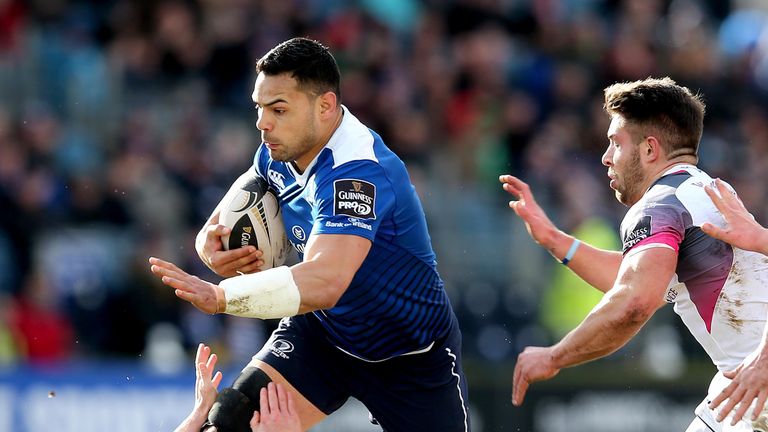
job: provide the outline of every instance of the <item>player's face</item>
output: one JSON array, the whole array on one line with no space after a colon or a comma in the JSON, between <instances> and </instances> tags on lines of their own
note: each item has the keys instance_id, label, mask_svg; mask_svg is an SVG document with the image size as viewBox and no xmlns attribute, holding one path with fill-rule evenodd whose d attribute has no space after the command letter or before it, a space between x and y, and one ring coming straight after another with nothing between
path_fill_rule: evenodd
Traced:
<instances>
[{"instance_id":1,"label":"player's face","mask_svg":"<svg viewBox=\"0 0 768 432\"><path fill-rule=\"evenodd\" d=\"M271 158L275 160L287 162L295 161L299 168L303 169L308 165L321 149L324 144L318 138L317 97L299 89L297 81L288 73L270 76L260 73L256 80L252 97L258 111L257 127L261 132L261 138L267 147Z\"/></svg>"},{"instance_id":2,"label":"player's face","mask_svg":"<svg viewBox=\"0 0 768 432\"><path fill-rule=\"evenodd\" d=\"M646 176L641 162L639 145L630 133L623 117L614 114L607 134L609 141L608 147L602 158L603 164L608 167L608 175L611 180L610 187L614 189L617 200L625 205L630 206L639 200L644 191Z\"/></svg>"}]
</instances>

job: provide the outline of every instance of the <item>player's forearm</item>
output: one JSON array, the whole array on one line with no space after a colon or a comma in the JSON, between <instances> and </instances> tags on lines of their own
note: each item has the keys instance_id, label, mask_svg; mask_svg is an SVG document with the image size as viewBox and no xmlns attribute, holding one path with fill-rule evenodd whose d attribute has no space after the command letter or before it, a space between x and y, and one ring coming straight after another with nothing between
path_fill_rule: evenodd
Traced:
<instances>
[{"instance_id":1,"label":"player's forearm","mask_svg":"<svg viewBox=\"0 0 768 432\"><path fill-rule=\"evenodd\" d=\"M198 432L203 425L207 419L207 412L202 412L195 409L188 417L183 420L181 424L173 431L176 432Z\"/></svg>"},{"instance_id":2,"label":"player's forearm","mask_svg":"<svg viewBox=\"0 0 768 432\"><path fill-rule=\"evenodd\" d=\"M640 329L655 311L655 306L638 301L620 292L616 295L607 294L582 323L568 334L558 343L553 348L553 358L555 366L562 368L573 366L606 356L614 352L626 344Z\"/></svg>"},{"instance_id":3,"label":"player's forearm","mask_svg":"<svg viewBox=\"0 0 768 432\"><path fill-rule=\"evenodd\" d=\"M768 255L768 228L760 227L763 228L759 231L758 236L759 240L758 241L758 245L757 251L765 255Z\"/></svg>"},{"instance_id":4,"label":"player's forearm","mask_svg":"<svg viewBox=\"0 0 768 432\"><path fill-rule=\"evenodd\" d=\"M351 277L345 269L336 268L336 266L316 261L305 261L292 267L294 278L301 293L301 305L299 309L300 313L304 313L316 310L332 308L339 300L351 282Z\"/></svg>"},{"instance_id":5,"label":"player's forearm","mask_svg":"<svg viewBox=\"0 0 768 432\"><path fill-rule=\"evenodd\" d=\"M292 270L286 266L281 266L256 273L237 276L223 280L218 286L213 285L216 292L217 312L238 316L265 319L280 318L297 315L300 311L301 301L301 293L294 279Z\"/></svg>"},{"instance_id":6,"label":"player's forearm","mask_svg":"<svg viewBox=\"0 0 768 432\"><path fill-rule=\"evenodd\" d=\"M575 250L567 265L575 274L594 287L603 292L608 292L614 284L622 259L622 254L617 251L612 251L596 248L582 241ZM552 237L547 249L557 260L562 261L566 256L576 240L573 236L558 231Z\"/></svg>"},{"instance_id":7,"label":"player's forearm","mask_svg":"<svg viewBox=\"0 0 768 432\"><path fill-rule=\"evenodd\" d=\"M238 316L265 319L280 318L333 307L351 281L319 262L310 261L298 264L292 267L283 266L262 271L256 273L237 276L223 280L218 286L213 285L216 292L217 312Z\"/></svg>"}]
</instances>

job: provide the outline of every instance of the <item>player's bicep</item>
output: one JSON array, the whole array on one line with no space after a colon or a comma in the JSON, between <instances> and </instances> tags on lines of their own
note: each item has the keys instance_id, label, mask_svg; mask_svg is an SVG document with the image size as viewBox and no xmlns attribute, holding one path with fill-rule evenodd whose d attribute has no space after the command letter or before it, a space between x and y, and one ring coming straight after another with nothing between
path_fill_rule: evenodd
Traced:
<instances>
[{"instance_id":1,"label":"player's bicep","mask_svg":"<svg viewBox=\"0 0 768 432\"><path fill-rule=\"evenodd\" d=\"M638 312L643 312L651 314L665 303L664 296L674 275L677 262L677 253L674 249L667 247L646 247L625 256L621 263L613 291L628 298L633 306L638 308Z\"/></svg>"},{"instance_id":2,"label":"player's bicep","mask_svg":"<svg viewBox=\"0 0 768 432\"><path fill-rule=\"evenodd\" d=\"M332 234L319 234L317 235L312 235L308 241L304 256L304 262L311 262L320 263L326 271L346 275L351 281L351 279L364 261L371 247L372 242L366 238L356 235Z\"/></svg>"},{"instance_id":3,"label":"player's bicep","mask_svg":"<svg viewBox=\"0 0 768 432\"><path fill-rule=\"evenodd\" d=\"M303 261L292 268L294 279L301 292L302 305L300 309L301 313L318 309L327 309L333 307L342 296L365 259L372 244L370 240L356 235L320 234L310 236L306 247Z\"/></svg>"}]
</instances>

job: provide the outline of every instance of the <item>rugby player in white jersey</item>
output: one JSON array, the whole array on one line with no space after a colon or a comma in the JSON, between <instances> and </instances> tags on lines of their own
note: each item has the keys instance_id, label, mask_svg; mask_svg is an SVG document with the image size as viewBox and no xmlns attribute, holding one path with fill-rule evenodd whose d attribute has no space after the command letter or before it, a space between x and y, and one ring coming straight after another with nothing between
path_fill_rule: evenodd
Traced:
<instances>
[{"instance_id":1,"label":"rugby player in white jersey","mask_svg":"<svg viewBox=\"0 0 768 432\"><path fill-rule=\"evenodd\" d=\"M561 369L608 355L626 344L662 305L673 302L675 311L711 358L718 370L710 385L708 395L695 411L696 416L686 432L733 431L753 431L752 417L718 419L718 413L709 404L731 381L722 373L734 370L747 359L760 353L768 314L768 262L763 255L735 247L705 234L700 227L705 223L722 226L724 219L703 189L713 183L713 179L696 167L698 146L703 127L704 105L700 98L668 78L615 84L605 89L605 109L612 119L607 135L609 143L602 159L617 199L630 208L620 226L624 249L619 252L594 248L557 229L536 202L528 185L511 175L500 176L504 189L518 199L509 204L525 223L533 239L587 282L606 294L601 301L579 325L555 345L548 347L528 347L519 355L513 378L513 403L520 406L530 383L551 378ZM765 417L753 412L757 427Z\"/></svg>"}]
</instances>

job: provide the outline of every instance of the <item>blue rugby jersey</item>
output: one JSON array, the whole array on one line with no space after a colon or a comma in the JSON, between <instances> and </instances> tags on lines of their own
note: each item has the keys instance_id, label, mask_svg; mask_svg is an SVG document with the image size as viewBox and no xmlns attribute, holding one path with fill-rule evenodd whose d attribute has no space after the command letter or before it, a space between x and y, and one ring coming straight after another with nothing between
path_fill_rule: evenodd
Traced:
<instances>
[{"instance_id":1,"label":"blue rugby jersey","mask_svg":"<svg viewBox=\"0 0 768 432\"><path fill-rule=\"evenodd\" d=\"M288 238L302 257L309 236L319 234L341 234L361 236L372 241L370 252L335 307L313 312L322 324L330 342L345 352L369 361L378 361L425 348L448 331L454 318L442 281L438 273L423 209L403 163L383 142L380 136L367 128L345 108L342 122L327 144L303 173L299 174L291 164L272 160L263 143L257 151L254 160L254 168L278 193Z\"/></svg>"}]
</instances>

